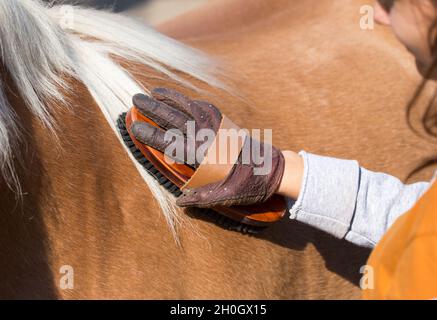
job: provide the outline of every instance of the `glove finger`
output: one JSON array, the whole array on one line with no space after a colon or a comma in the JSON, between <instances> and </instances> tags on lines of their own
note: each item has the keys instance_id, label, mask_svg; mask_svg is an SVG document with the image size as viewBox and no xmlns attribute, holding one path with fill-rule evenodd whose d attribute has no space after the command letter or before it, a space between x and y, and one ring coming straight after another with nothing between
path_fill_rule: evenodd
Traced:
<instances>
[{"instance_id":1,"label":"glove finger","mask_svg":"<svg viewBox=\"0 0 437 320\"><path fill-rule=\"evenodd\" d=\"M212 129L216 134L220 127L222 116L221 112L212 104L208 102L196 100L194 103L197 108L193 112L192 116L198 125L200 129Z\"/></svg>"},{"instance_id":2,"label":"glove finger","mask_svg":"<svg viewBox=\"0 0 437 320\"><path fill-rule=\"evenodd\" d=\"M197 108L191 99L179 92L175 90L168 88L156 88L152 90L151 94L153 98L179 110L192 117L193 116L193 112Z\"/></svg>"},{"instance_id":3,"label":"glove finger","mask_svg":"<svg viewBox=\"0 0 437 320\"><path fill-rule=\"evenodd\" d=\"M226 207L237 205L244 205L253 203L252 197L245 197L243 189L226 187L222 182L219 182L211 184L195 189L187 190L177 199L176 204L181 207L187 207L210 208L221 206Z\"/></svg>"},{"instance_id":4,"label":"glove finger","mask_svg":"<svg viewBox=\"0 0 437 320\"><path fill-rule=\"evenodd\" d=\"M196 169L199 165L196 155L196 147L195 143L188 143L186 137L182 135L179 131L175 131L171 129L166 131L160 128L144 122L134 122L131 127L131 130L137 140L150 147L166 154L170 158L178 162L179 163L188 165Z\"/></svg>"},{"instance_id":5,"label":"glove finger","mask_svg":"<svg viewBox=\"0 0 437 320\"><path fill-rule=\"evenodd\" d=\"M222 117L221 113L215 106L208 102L195 100L194 101L175 90L167 88L155 88L151 93L154 98L187 114L193 118L200 129L206 128L211 129L216 133L219 128Z\"/></svg>"},{"instance_id":6,"label":"glove finger","mask_svg":"<svg viewBox=\"0 0 437 320\"><path fill-rule=\"evenodd\" d=\"M172 134L166 136L167 131L160 128L144 122L137 122L132 123L131 130L136 139L142 143L152 148L162 152L172 159L180 163L184 163L186 158L188 144L187 144L184 136L179 134L176 132L172 132Z\"/></svg>"},{"instance_id":7,"label":"glove finger","mask_svg":"<svg viewBox=\"0 0 437 320\"><path fill-rule=\"evenodd\" d=\"M220 183L213 183L215 184L210 184L206 186L194 189L187 190L177 199L176 204L181 207L192 207L207 208L211 207L211 203L215 203L215 193L214 191Z\"/></svg>"},{"instance_id":8,"label":"glove finger","mask_svg":"<svg viewBox=\"0 0 437 320\"><path fill-rule=\"evenodd\" d=\"M133 104L140 112L142 114L153 121L157 124L162 128L167 129L176 129L180 130L185 135L187 130L186 124L189 120L194 121L184 113L164 103L142 94L138 94L133 97Z\"/></svg>"}]
</instances>

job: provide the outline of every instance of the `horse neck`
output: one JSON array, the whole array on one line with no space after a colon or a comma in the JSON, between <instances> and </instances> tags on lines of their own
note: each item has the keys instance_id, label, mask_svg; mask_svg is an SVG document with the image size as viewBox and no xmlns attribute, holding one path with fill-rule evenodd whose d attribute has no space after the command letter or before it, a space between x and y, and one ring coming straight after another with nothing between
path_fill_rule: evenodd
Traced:
<instances>
[{"instance_id":1,"label":"horse neck","mask_svg":"<svg viewBox=\"0 0 437 320\"><path fill-rule=\"evenodd\" d=\"M59 289L60 269L63 265L72 265L77 273L89 274L89 278L83 278L82 289L72 293L83 297L91 292L92 283L99 278L98 261L123 260L120 256L125 248L136 252L136 244L142 247L150 234L173 244L172 236L165 222L155 223L160 211L144 182L93 100L81 84L74 83L73 94L70 98L72 106L71 110L59 108L54 112L57 138L29 112L21 98L9 90L8 97L22 127L22 138L21 149L17 156L16 168L23 194L19 197L4 184L1 189L0 240L0 297L37 297L50 298L69 293ZM110 249L115 247L123 249L115 253ZM149 251L151 255L157 254L152 246ZM11 82L8 87L14 88Z\"/></svg>"},{"instance_id":2,"label":"horse neck","mask_svg":"<svg viewBox=\"0 0 437 320\"><path fill-rule=\"evenodd\" d=\"M287 18L288 22L296 25L303 21L307 21L321 13L328 14L332 10L339 10L342 6L346 7L355 5L357 9L366 2L362 0L318 0L300 1L278 0L274 1L266 0L254 0L249 2L244 0L226 0L222 1L213 1L197 10L189 12L177 18L165 22L157 27L160 31L178 39L193 39L210 38L229 35L236 31L242 30L246 32L253 28L262 28L271 29L275 22L283 18ZM202 28L197 27L202 24Z\"/></svg>"}]
</instances>

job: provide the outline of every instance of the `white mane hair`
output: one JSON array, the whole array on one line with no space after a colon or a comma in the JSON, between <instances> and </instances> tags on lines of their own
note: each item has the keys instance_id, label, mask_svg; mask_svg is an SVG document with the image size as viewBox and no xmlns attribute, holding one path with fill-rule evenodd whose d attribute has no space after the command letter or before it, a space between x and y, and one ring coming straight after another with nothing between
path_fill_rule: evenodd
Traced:
<instances>
[{"instance_id":1,"label":"white mane hair","mask_svg":"<svg viewBox=\"0 0 437 320\"><path fill-rule=\"evenodd\" d=\"M66 5L49 7L40 0L0 0L0 58L3 65L8 71L20 95L24 100L29 110L54 133L56 128L46 101L58 101L60 105L69 105L61 92L68 92L66 76L79 80L85 85L115 132L117 117L130 108L132 95L147 91L127 72L109 56L113 55L148 66L186 85L191 86L170 70L180 71L216 87L225 88L215 75L216 66L209 58L197 51L187 47L128 17L107 12ZM13 168L13 154L20 132L14 109L7 100L4 90L4 85L0 78L0 169L9 186L20 192L19 182ZM150 175L128 153L160 205L173 234L180 217L172 196L168 195Z\"/></svg>"}]
</instances>

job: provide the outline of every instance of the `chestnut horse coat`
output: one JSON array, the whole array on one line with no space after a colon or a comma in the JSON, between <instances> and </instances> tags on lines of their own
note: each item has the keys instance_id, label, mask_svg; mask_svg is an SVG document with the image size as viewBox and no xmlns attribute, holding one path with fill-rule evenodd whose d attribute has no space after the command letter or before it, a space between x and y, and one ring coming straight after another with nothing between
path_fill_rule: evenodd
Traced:
<instances>
[{"instance_id":1,"label":"chestnut horse coat","mask_svg":"<svg viewBox=\"0 0 437 320\"><path fill-rule=\"evenodd\" d=\"M224 230L195 213L189 214L184 224L178 228L179 245L174 239L152 195L83 84L73 82L74 113L60 108L56 113L58 140L26 109L6 74L7 94L24 129L25 141L21 146L21 158L16 165L24 193L22 201L17 202L13 193L3 184L0 195L0 298L224 298L254 299L359 298L360 267L366 263L367 251L286 218L260 235L251 237ZM273 128L274 144L281 148L355 159L369 169L384 171L404 179L418 164L432 154L431 145L411 132L406 123L404 110L419 80L412 60L390 33L378 27L374 30L361 30L359 8L367 2L360 0L313 0L301 1L279 0L220 0L160 26L159 30L218 58L224 63L226 73L239 97L219 90L194 95L214 103L239 125L249 128ZM148 88L161 85L179 86L152 76L148 68L135 66L135 72ZM63 265L74 268L74 288L62 288ZM419 178L430 177L425 171Z\"/></svg>"}]
</instances>

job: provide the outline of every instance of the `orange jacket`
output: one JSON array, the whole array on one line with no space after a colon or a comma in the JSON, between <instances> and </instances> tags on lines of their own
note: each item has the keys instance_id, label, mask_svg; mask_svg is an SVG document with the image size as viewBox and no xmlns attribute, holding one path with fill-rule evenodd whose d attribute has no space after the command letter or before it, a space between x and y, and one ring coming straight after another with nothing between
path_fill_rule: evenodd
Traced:
<instances>
[{"instance_id":1,"label":"orange jacket","mask_svg":"<svg viewBox=\"0 0 437 320\"><path fill-rule=\"evenodd\" d=\"M368 299L437 299L437 183L434 183L431 187L416 204L411 211L400 217L383 237L370 256L367 266L372 271L374 282L374 288L363 290L363 298Z\"/></svg>"}]
</instances>

